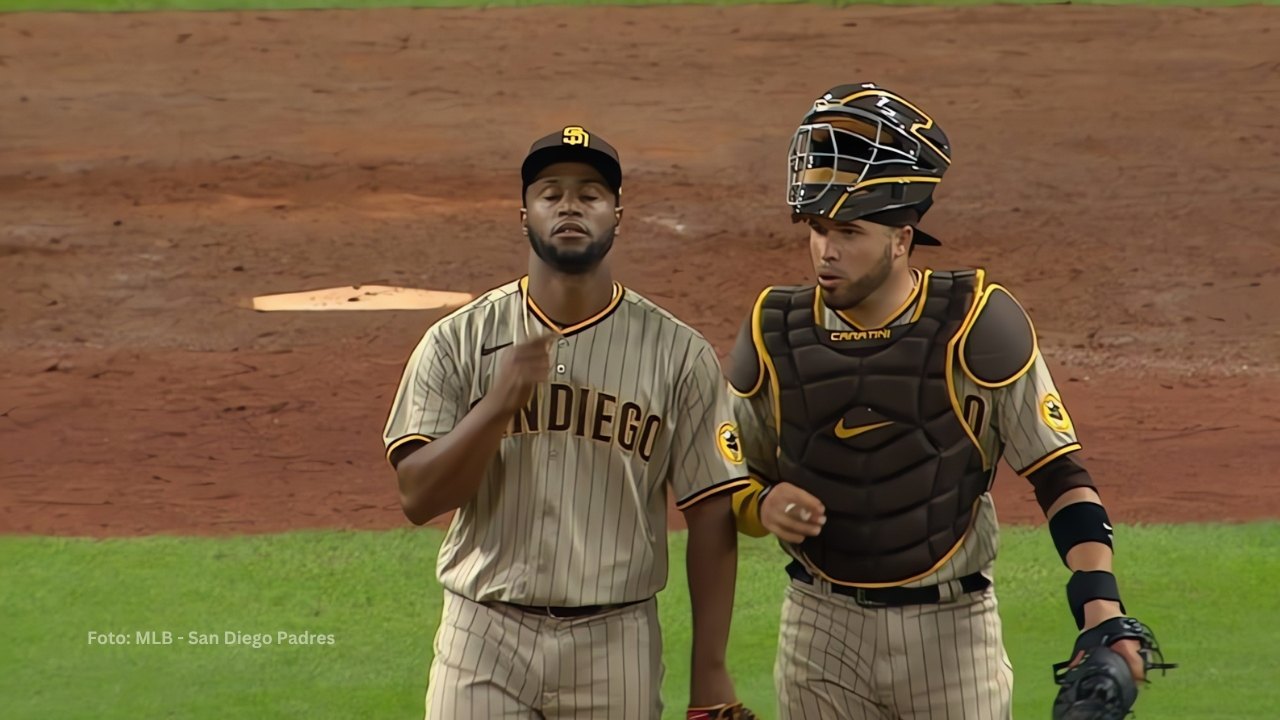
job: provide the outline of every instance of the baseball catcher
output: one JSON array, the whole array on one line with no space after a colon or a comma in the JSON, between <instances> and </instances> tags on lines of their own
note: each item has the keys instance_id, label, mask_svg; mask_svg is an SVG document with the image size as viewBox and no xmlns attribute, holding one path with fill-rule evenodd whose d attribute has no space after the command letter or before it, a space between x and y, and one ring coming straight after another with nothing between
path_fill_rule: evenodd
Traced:
<instances>
[{"instance_id":1,"label":"baseball catcher","mask_svg":"<svg viewBox=\"0 0 1280 720\"><path fill-rule=\"evenodd\" d=\"M914 264L913 251L942 242L919 226L952 162L951 140L922 104L872 82L835 85L814 99L791 136L786 200L793 220L807 235L813 282L763 288L741 326L727 365L741 447L752 481L733 498L740 531L753 537L774 534L789 558L775 664L779 719L1006 720L1012 716L1013 667L1005 651L995 568L1000 530L991 489L1001 462L1031 483L1061 563L1071 572L1066 594L1077 632L1075 650L1055 675L1060 691L1052 716L1058 720L1118 720L1126 715L1149 668L1163 667L1153 634L1125 610L1113 572L1113 524L1090 471L1077 457L1083 445L1038 341L1030 315L1011 290L978 267L947 269Z\"/></svg>"}]
</instances>

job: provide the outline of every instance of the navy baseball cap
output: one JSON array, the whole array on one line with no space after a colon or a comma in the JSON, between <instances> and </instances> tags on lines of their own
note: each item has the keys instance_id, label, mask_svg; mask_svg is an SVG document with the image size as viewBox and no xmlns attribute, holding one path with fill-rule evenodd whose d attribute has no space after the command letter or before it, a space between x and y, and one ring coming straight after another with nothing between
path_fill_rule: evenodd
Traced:
<instances>
[{"instance_id":1,"label":"navy baseball cap","mask_svg":"<svg viewBox=\"0 0 1280 720\"><path fill-rule=\"evenodd\" d=\"M522 204L528 187L542 170L553 164L563 162L582 162L594 167L601 175L615 195L621 197L622 173L617 151L608 143L601 138L592 134L581 126L568 126L559 131L548 135L534 142L522 164Z\"/></svg>"}]
</instances>

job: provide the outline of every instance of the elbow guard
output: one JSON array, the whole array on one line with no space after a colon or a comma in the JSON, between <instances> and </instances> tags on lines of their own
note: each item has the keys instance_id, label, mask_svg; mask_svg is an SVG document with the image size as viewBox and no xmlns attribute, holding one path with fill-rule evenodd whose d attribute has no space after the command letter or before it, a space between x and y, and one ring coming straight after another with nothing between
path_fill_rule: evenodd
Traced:
<instances>
[{"instance_id":1,"label":"elbow guard","mask_svg":"<svg viewBox=\"0 0 1280 720\"><path fill-rule=\"evenodd\" d=\"M1049 521L1049 531L1063 563L1067 565L1066 556L1072 548L1080 544L1090 542L1098 542L1113 548L1113 531L1106 510L1102 505L1091 502L1076 502L1061 508Z\"/></svg>"}]
</instances>

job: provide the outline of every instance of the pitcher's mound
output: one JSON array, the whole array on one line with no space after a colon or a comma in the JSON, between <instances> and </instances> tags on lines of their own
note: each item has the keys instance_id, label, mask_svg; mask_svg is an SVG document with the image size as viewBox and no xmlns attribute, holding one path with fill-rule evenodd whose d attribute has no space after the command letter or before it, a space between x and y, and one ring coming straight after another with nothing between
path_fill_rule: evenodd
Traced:
<instances>
[{"instance_id":1,"label":"pitcher's mound","mask_svg":"<svg viewBox=\"0 0 1280 720\"><path fill-rule=\"evenodd\" d=\"M257 296L253 300L253 309L264 312L277 311L332 311L355 310L429 310L461 306L474 298L468 293L373 285L362 285L321 289L289 293Z\"/></svg>"}]
</instances>

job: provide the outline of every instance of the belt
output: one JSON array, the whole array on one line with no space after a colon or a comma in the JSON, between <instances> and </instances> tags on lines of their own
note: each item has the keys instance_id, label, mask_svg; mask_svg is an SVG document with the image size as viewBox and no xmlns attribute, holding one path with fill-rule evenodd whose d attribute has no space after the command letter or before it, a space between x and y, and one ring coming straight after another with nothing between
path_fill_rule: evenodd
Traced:
<instances>
[{"instance_id":1,"label":"belt","mask_svg":"<svg viewBox=\"0 0 1280 720\"><path fill-rule=\"evenodd\" d=\"M547 606L539 605L535 606L501 602L496 604L516 609L526 613L559 619L567 619L587 617L643 603L648 599L614 604L577 606Z\"/></svg>"},{"instance_id":2,"label":"belt","mask_svg":"<svg viewBox=\"0 0 1280 720\"><path fill-rule=\"evenodd\" d=\"M938 585L914 588L899 587L871 588L850 587L831 583L831 593L853 598L859 606L868 608L883 607L896 607L925 604L936 604L944 601L944 593ZM984 590L991 585L991 581L980 573L974 573L957 579L964 594ZM814 579L799 561L794 561L785 568L792 579L814 585ZM953 598L948 598L945 602L951 602Z\"/></svg>"}]
</instances>

